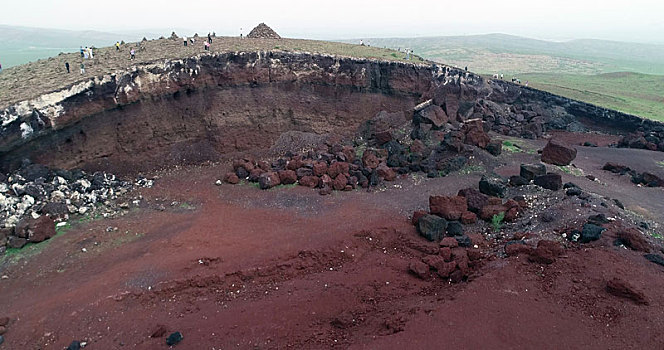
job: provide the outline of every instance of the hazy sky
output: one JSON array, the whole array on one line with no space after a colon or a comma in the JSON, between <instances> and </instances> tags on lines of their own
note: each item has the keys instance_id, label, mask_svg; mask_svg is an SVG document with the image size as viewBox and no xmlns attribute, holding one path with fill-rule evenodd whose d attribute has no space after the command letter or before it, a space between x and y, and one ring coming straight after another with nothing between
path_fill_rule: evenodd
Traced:
<instances>
[{"instance_id":1,"label":"hazy sky","mask_svg":"<svg viewBox=\"0 0 664 350\"><path fill-rule=\"evenodd\" d=\"M81 30L88 29L107 31L184 28L201 32L214 31L221 35L238 35L241 26L245 34L259 22L265 22L283 36L321 39L344 38L431 36L492 33L497 32L546 39L591 38L664 43L664 0L599 1L585 0L529 0L407 1L363 1L353 0L311 1L210 1L194 0L176 1L112 0L108 1L50 0L3 0L0 10L0 24Z\"/></svg>"}]
</instances>

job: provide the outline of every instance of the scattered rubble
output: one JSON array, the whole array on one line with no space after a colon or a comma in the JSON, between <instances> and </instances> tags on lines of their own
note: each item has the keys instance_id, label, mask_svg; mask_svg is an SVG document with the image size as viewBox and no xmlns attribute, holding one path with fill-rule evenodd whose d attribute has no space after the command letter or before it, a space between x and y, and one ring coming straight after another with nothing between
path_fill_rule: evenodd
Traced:
<instances>
[{"instance_id":1,"label":"scattered rubble","mask_svg":"<svg viewBox=\"0 0 664 350\"><path fill-rule=\"evenodd\" d=\"M632 177L631 180L634 183L638 185L642 185L650 187L664 187L664 180L657 176L651 173L647 172L640 173L627 167L627 166L611 162L607 162L601 169L604 170L609 171L613 173L623 175L628 174Z\"/></svg>"},{"instance_id":2,"label":"scattered rubble","mask_svg":"<svg viewBox=\"0 0 664 350\"><path fill-rule=\"evenodd\" d=\"M133 183L118 179L115 175L101 172L90 174L80 170L71 170L51 169L39 164L28 164L10 175L2 175L0 183L0 252L4 252L5 246L12 248L21 248L28 243L38 243L55 236L55 227L54 220L68 220L71 216L84 215L113 217L123 208L123 204L116 204L117 200L135 187L153 187L153 180L140 177Z\"/></svg>"}]
</instances>

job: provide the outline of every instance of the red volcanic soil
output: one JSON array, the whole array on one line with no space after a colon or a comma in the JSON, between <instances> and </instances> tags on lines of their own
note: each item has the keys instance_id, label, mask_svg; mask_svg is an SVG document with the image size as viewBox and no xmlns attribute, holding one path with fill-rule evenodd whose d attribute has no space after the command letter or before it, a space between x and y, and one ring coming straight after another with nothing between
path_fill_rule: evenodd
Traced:
<instances>
[{"instance_id":1,"label":"red volcanic soil","mask_svg":"<svg viewBox=\"0 0 664 350\"><path fill-rule=\"evenodd\" d=\"M37 255L1 267L0 294L0 315L11 318L0 349L63 349L74 340L87 341L87 349L167 349L166 336L179 330L185 337L174 349L281 349L285 348L420 349L462 348L477 349L535 349L590 348L594 349L659 348L664 342L664 304L659 296L664 287L664 268L646 261L640 253L614 246L609 236L587 245L569 244L563 255L549 266L531 262L525 257L504 257L500 245L475 233L475 244L483 256L466 282L451 284L433 274L423 281L408 272L409 264L439 248L418 236L408 217L413 210L425 208L429 194L455 194L460 188L476 186L481 174L457 175L433 179L409 176L376 191L336 192L327 197L304 187L285 187L262 191L251 185L213 185L227 169L222 166L184 168L162 173L152 189L140 189L141 205L123 217L75 224L68 232L52 239ZM580 147L575 165L599 178L598 182L564 173L564 181L573 181L586 190L622 200L627 208L635 208L661 223L662 189L635 187L627 178L598 170L604 162L616 156L633 168L652 162L653 151ZM615 279L625 282L644 297L647 305L607 292L607 283ZM518 172L518 162L536 160L537 154L503 155L497 160L500 172ZM577 208L571 201L559 207L568 216L587 215L603 208ZM540 234L557 238L552 229ZM480 224L474 233L485 232Z\"/></svg>"}]
</instances>

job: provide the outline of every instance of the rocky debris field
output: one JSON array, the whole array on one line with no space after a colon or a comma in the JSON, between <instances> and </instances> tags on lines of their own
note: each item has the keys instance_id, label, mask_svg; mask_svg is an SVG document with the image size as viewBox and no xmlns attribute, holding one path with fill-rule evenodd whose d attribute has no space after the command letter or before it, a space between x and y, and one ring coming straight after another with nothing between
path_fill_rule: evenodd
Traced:
<instances>
[{"instance_id":1,"label":"rocky debris field","mask_svg":"<svg viewBox=\"0 0 664 350\"><path fill-rule=\"evenodd\" d=\"M20 249L28 243L39 243L56 235L56 227L67 226L67 221L77 217L100 217L109 218L125 214L132 204L126 201L126 195L135 187L151 187L154 181L141 177L132 182L121 180L110 174L102 172L90 173L80 170L50 169L44 165L27 163L20 170L8 175L0 174L0 252L4 253L7 248Z\"/></svg>"},{"instance_id":2,"label":"rocky debris field","mask_svg":"<svg viewBox=\"0 0 664 350\"><path fill-rule=\"evenodd\" d=\"M271 162L265 160L259 161L250 158L240 159L233 162L233 171L226 174L217 183L237 184L244 180L258 184L261 189L267 189L280 185L296 184L307 187L319 189L319 193L323 195L336 191L349 191L358 188L375 187L385 181L390 182L395 180L397 176L412 173L422 173L430 178L441 177L460 170L467 165L474 152L478 151L497 156L501 153L502 145L501 141L492 141L485 131L482 120L470 120L453 130L444 130L445 125L441 124L436 128L431 115L434 111L427 107L418 106L411 123L405 121L403 112L391 113L383 111L361 126L356 139L345 145L335 140L329 140L317 148L298 155L288 151L285 157L281 157ZM422 129L432 130L432 126L437 129L429 136Z\"/></svg>"},{"instance_id":3,"label":"rocky debris field","mask_svg":"<svg viewBox=\"0 0 664 350\"><path fill-rule=\"evenodd\" d=\"M664 187L664 180L658 176L649 172L640 173L624 165L619 164L611 162L607 162L602 169L617 174L623 175L628 174L631 176L631 180L634 184L646 186L651 187Z\"/></svg>"},{"instance_id":4,"label":"rocky debris field","mask_svg":"<svg viewBox=\"0 0 664 350\"><path fill-rule=\"evenodd\" d=\"M448 123L455 124L471 119L483 119L486 123L485 129L508 136L535 139L556 130L580 133L609 133L620 136L616 142L612 142L611 147L633 148L664 151L664 127L661 123L632 116L571 100L540 91L496 80L485 81L481 78L470 73L459 73L448 67L442 67L443 74L437 76L438 85L433 88L429 95L432 99L424 103L433 113L428 116L436 127ZM596 146L596 144L587 139L580 139L577 145Z\"/></svg>"}]
</instances>

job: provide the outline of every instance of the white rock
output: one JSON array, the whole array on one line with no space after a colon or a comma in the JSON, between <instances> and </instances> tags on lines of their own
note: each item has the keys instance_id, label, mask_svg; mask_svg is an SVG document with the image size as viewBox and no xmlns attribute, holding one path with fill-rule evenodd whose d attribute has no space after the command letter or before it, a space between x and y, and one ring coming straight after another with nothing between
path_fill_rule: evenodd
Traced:
<instances>
[{"instance_id":1,"label":"white rock","mask_svg":"<svg viewBox=\"0 0 664 350\"><path fill-rule=\"evenodd\" d=\"M76 202L80 201L81 195L78 191L75 191L71 193L70 198L71 201Z\"/></svg>"},{"instance_id":2,"label":"white rock","mask_svg":"<svg viewBox=\"0 0 664 350\"><path fill-rule=\"evenodd\" d=\"M62 227L67 225L67 222L65 221L61 222L60 222L56 224L56 227Z\"/></svg>"},{"instance_id":3,"label":"white rock","mask_svg":"<svg viewBox=\"0 0 664 350\"><path fill-rule=\"evenodd\" d=\"M84 206L78 209L78 213L82 215L86 213L88 210L88 208Z\"/></svg>"},{"instance_id":4,"label":"white rock","mask_svg":"<svg viewBox=\"0 0 664 350\"><path fill-rule=\"evenodd\" d=\"M91 184L88 180L84 179L81 179L77 181L82 187L85 191L86 190L91 186Z\"/></svg>"},{"instance_id":5,"label":"white rock","mask_svg":"<svg viewBox=\"0 0 664 350\"><path fill-rule=\"evenodd\" d=\"M65 195L62 191L56 190L51 193L51 200L57 202L61 202L65 199Z\"/></svg>"},{"instance_id":6,"label":"white rock","mask_svg":"<svg viewBox=\"0 0 664 350\"><path fill-rule=\"evenodd\" d=\"M215 185L220 186L218 185L222 185L222 181L220 180L216 180Z\"/></svg>"},{"instance_id":7,"label":"white rock","mask_svg":"<svg viewBox=\"0 0 664 350\"><path fill-rule=\"evenodd\" d=\"M19 220L18 216L14 215L10 215L5 221L5 227L15 227Z\"/></svg>"},{"instance_id":8,"label":"white rock","mask_svg":"<svg viewBox=\"0 0 664 350\"><path fill-rule=\"evenodd\" d=\"M35 201L35 200L32 196L28 195L24 195L22 198L22 202L27 205L30 206L34 205Z\"/></svg>"},{"instance_id":9,"label":"white rock","mask_svg":"<svg viewBox=\"0 0 664 350\"><path fill-rule=\"evenodd\" d=\"M14 185L13 183L11 187L14 192L15 195L19 195L17 194L24 189L24 186L15 183Z\"/></svg>"},{"instance_id":10,"label":"white rock","mask_svg":"<svg viewBox=\"0 0 664 350\"><path fill-rule=\"evenodd\" d=\"M38 219L41 215L33 211L32 213L31 211L31 217L34 219Z\"/></svg>"}]
</instances>

